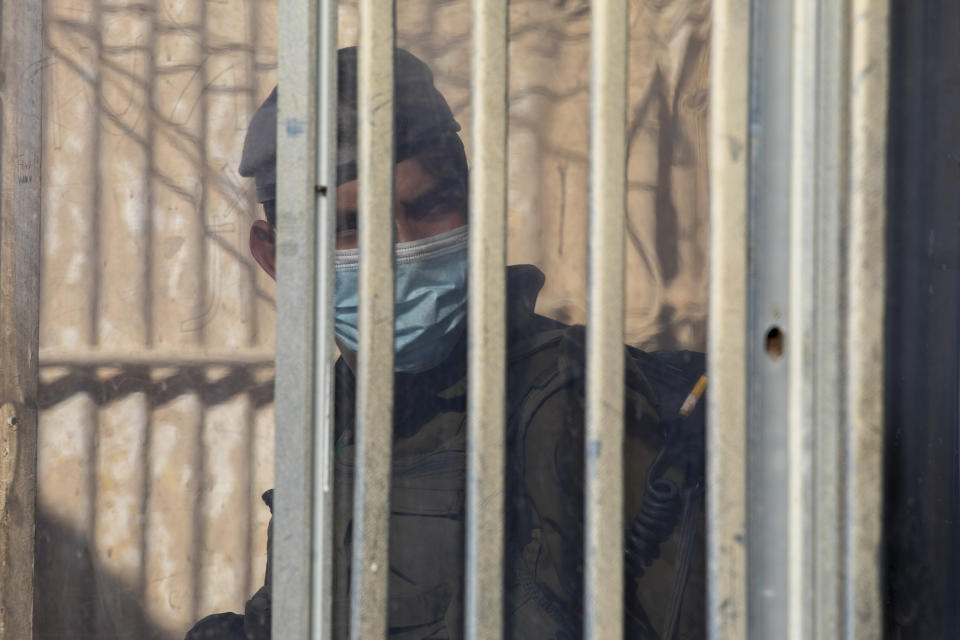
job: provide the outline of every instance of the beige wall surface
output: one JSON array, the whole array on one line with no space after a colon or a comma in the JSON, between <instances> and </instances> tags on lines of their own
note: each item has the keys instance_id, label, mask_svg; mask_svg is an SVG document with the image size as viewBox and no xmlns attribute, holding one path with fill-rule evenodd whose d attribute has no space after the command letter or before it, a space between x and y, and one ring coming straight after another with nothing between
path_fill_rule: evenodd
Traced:
<instances>
[{"instance_id":1,"label":"beige wall surface","mask_svg":"<svg viewBox=\"0 0 960 640\"><path fill-rule=\"evenodd\" d=\"M180 638L193 621L213 611L239 610L263 580L267 513L258 496L272 485L273 284L253 263L246 248L249 222L258 215L251 186L236 173L247 120L276 81L276 0L45 0L43 231L41 310L41 415L39 443L37 628L39 638ZM627 326L629 341L650 348L704 348L706 300L706 137L708 0L635 0L631 5ZM567 0L516 0L511 3L509 261L536 263L548 275L539 311L575 323L585 319L589 25L589 4ZM430 63L469 140L469 5L463 0L406 0L398 5L399 42ZM349 45L356 39L356 8L348 2L341 7L341 41Z\"/></svg>"},{"instance_id":2,"label":"beige wall surface","mask_svg":"<svg viewBox=\"0 0 960 640\"><path fill-rule=\"evenodd\" d=\"M263 580L268 512L258 495L272 485L272 367L249 363L269 362L273 341L273 286L246 254L246 234L255 212L249 188L235 172L249 115L271 88L276 66L275 3L256 0L109 2L105 0L48 0L45 7L46 53L41 361L45 363L41 399L37 626L40 638L179 638L198 617L213 611L237 610Z\"/></svg>"}]
</instances>

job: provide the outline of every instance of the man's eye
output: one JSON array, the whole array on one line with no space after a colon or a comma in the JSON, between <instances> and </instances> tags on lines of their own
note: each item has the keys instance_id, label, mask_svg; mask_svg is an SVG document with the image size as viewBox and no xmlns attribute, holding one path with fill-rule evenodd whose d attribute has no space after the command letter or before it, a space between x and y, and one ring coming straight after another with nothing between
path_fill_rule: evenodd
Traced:
<instances>
[{"instance_id":1,"label":"man's eye","mask_svg":"<svg viewBox=\"0 0 960 640\"><path fill-rule=\"evenodd\" d=\"M465 197L459 184L453 180L443 183L421 195L411 202L405 205L406 216L414 219L422 218L434 213L458 210Z\"/></svg>"}]
</instances>

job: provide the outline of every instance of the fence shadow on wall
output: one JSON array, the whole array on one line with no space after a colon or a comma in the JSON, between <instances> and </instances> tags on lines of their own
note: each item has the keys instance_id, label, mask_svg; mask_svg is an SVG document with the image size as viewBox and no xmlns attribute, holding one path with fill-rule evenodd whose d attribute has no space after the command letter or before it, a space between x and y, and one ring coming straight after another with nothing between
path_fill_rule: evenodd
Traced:
<instances>
[{"instance_id":1,"label":"fence shadow on wall","mask_svg":"<svg viewBox=\"0 0 960 640\"><path fill-rule=\"evenodd\" d=\"M274 0L144 0L136 2L97 0L45 0L44 168L38 541L37 638L180 638L195 619L217 610L237 610L263 580L267 511L257 496L272 485L272 287L246 253L246 232L258 212L250 188L236 173L246 122L275 79Z\"/></svg>"},{"instance_id":2,"label":"fence shadow on wall","mask_svg":"<svg viewBox=\"0 0 960 640\"><path fill-rule=\"evenodd\" d=\"M151 639L182 637L182 629L171 629L170 620L158 625L152 620L146 585L159 577L147 575L144 563L135 579L113 570L92 542L98 513L91 514L88 530L83 530L59 520L40 505L37 514L38 596L36 607L36 637L40 639L133 637ZM198 395L204 406L215 406L238 396L247 396L255 409L269 407L273 401L273 377L253 367L232 367L212 381L203 367L188 367L157 379L145 367L132 367L104 378L98 367L77 367L42 385L40 391L40 410L49 410L79 394L91 399L97 408L105 408L125 397L138 393L148 399L150 413L186 394ZM204 530L207 518L202 500L198 494L191 503L182 507L194 531L190 550L180 550L187 561L181 565L186 574L176 581L196 595L202 588L201 563L189 560L203 556ZM95 458L99 438L95 424L86 447ZM210 612L201 610L199 600L189 607L188 619L197 619ZM251 518L249 513L234 514L238 530ZM140 490L143 503L149 503L151 488L145 484ZM261 579L263 569L248 566L245 570ZM141 556L147 556L146 540L141 540ZM85 496L93 506L98 502L96 495ZM203 461L201 456L191 464L202 468ZM142 453L145 458L151 456L148 448ZM91 475L97 464L88 464ZM254 434L247 432L244 437L252 439ZM93 494L97 483L92 478ZM236 468L224 472L237 473Z\"/></svg>"}]
</instances>

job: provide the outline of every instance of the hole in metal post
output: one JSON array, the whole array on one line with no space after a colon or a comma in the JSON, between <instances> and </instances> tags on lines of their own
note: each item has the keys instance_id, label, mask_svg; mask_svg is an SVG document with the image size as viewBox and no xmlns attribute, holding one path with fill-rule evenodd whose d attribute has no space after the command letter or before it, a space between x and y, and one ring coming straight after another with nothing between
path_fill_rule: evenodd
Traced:
<instances>
[{"instance_id":1,"label":"hole in metal post","mask_svg":"<svg viewBox=\"0 0 960 640\"><path fill-rule=\"evenodd\" d=\"M778 360L783 356L784 346L784 338L783 333L779 327L774 326L770 328L766 334L765 341L765 349L769 357L774 360Z\"/></svg>"}]
</instances>

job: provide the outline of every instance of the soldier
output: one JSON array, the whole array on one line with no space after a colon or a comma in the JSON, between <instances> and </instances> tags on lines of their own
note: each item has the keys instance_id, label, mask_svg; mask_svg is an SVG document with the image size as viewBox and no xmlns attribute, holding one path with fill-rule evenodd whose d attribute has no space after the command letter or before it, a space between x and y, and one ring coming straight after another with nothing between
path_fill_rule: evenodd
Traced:
<instances>
[{"instance_id":1,"label":"soldier","mask_svg":"<svg viewBox=\"0 0 960 640\"><path fill-rule=\"evenodd\" d=\"M388 617L389 636L394 639L459 638L463 635L464 514L466 439L466 336L468 204L468 169L458 125L429 68L411 53L396 50L396 254L396 302L394 443L392 469ZM582 636L584 351L584 327L570 327L533 312L545 276L535 267L523 265L508 268L507 449L505 535L505 636L513 639L574 639ZM703 368L702 356L680 353L655 356L626 347L625 410L625 520L628 526L624 627L628 638L703 637L702 466L701 434L678 418L679 406ZM335 366L335 563L333 621L335 638L349 637L349 581L354 466L354 373L357 344L357 237L356 48L346 48L338 54L338 134L335 334L342 356ZM275 278L275 214L276 89L250 122L240 173L253 178L267 219L254 222L250 237L251 254ZM269 560L265 586L247 603L245 616L221 613L203 619L186 635L188 640L201 638L267 640L270 626Z\"/></svg>"}]
</instances>

